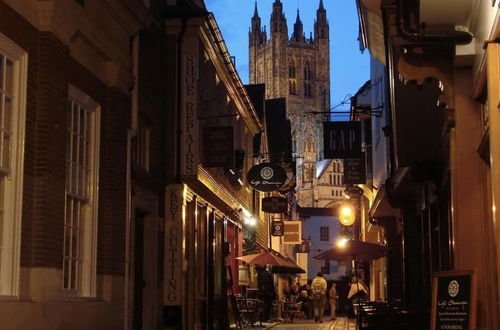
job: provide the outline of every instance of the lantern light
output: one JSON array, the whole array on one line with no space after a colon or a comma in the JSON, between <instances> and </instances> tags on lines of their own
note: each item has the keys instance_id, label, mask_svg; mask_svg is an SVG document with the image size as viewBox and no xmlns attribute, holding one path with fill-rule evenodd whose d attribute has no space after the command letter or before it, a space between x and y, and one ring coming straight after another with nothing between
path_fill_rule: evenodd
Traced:
<instances>
[{"instance_id":1,"label":"lantern light","mask_svg":"<svg viewBox=\"0 0 500 330\"><path fill-rule=\"evenodd\" d=\"M355 219L355 213L353 207L349 205L346 205L341 208L339 216L339 221L341 225L346 226L350 226L354 223Z\"/></svg>"}]
</instances>

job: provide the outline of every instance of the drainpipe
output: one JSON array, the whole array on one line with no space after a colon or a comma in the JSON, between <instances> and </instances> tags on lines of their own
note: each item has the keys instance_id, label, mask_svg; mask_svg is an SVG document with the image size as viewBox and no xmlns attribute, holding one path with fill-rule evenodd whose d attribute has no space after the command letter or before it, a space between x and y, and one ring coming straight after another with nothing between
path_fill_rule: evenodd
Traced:
<instances>
[{"instance_id":1,"label":"drainpipe","mask_svg":"<svg viewBox=\"0 0 500 330\"><path fill-rule=\"evenodd\" d=\"M398 34L404 39L411 42L420 43L446 42L456 44L466 44L470 43L473 37L471 33L464 31L451 31L447 33L427 33L421 30L411 28L405 18L405 14L408 10L405 6L405 0L399 0L397 3L398 8L397 15L397 24Z\"/></svg>"},{"instance_id":2,"label":"drainpipe","mask_svg":"<svg viewBox=\"0 0 500 330\"><path fill-rule=\"evenodd\" d=\"M138 86L139 64L139 33L132 38L132 72L134 79L133 88L131 92L131 110L130 127L128 131L127 137L126 194L126 222L125 272L125 297L124 306L125 310L124 317L124 329L128 330L132 328L131 315L131 308L133 304L132 290L131 285L133 283L132 272L132 250L134 246L133 221L132 181L131 177L132 163L132 139L136 136L138 105Z\"/></svg>"}]
</instances>

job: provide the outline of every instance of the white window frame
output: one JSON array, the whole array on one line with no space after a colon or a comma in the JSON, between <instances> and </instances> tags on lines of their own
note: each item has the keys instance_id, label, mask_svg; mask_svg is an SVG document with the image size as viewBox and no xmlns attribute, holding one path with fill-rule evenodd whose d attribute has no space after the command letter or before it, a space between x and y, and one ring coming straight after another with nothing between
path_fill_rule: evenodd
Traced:
<instances>
[{"instance_id":1,"label":"white window frame","mask_svg":"<svg viewBox=\"0 0 500 330\"><path fill-rule=\"evenodd\" d=\"M63 252L62 287L66 295L86 297L96 297L96 275L97 253L97 239L98 205L99 169L100 135L100 106L88 96L74 86L69 85L68 94L68 106L71 101L78 103L93 113L93 126L90 134L92 135L91 144L92 150L90 154L91 157L90 164L91 169L88 175L87 187L88 201L85 206L83 219L79 220L84 222L81 227L82 235L79 239L78 250L82 251L79 257L81 259L79 269L77 274L80 278L76 280L76 285L70 285L69 287L65 284L66 260L66 251ZM64 250L66 247L66 241L67 237L66 232L68 225L67 213L65 210L64 237ZM66 180L72 179L66 173ZM67 189L65 200L69 197ZM70 260L75 255L71 254ZM68 140L72 137L68 135Z\"/></svg>"},{"instance_id":2,"label":"white window frame","mask_svg":"<svg viewBox=\"0 0 500 330\"><path fill-rule=\"evenodd\" d=\"M28 56L27 52L18 46L4 35L0 33L0 53L4 56L8 57L13 63L12 118L11 153L10 171L5 180L5 190L3 204L9 206L4 209L4 215L1 233L2 235L2 246L0 250L0 296L19 296L19 288L20 258L23 179L26 108L27 80Z\"/></svg>"}]
</instances>

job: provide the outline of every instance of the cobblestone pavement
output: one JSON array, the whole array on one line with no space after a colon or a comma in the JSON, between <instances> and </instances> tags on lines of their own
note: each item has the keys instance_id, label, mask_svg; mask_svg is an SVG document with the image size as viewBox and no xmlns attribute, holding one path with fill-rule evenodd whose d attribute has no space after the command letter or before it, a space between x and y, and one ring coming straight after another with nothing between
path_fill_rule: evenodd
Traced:
<instances>
[{"instance_id":1,"label":"cobblestone pavement","mask_svg":"<svg viewBox=\"0 0 500 330\"><path fill-rule=\"evenodd\" d=\"M310 329L325 330L356 330L355 320L344 317L339 317L333 321L326 317L323 319L323 323L316 323L312 320L296 320L292 323L287 322L283 322L263 323L261 328L258 322L253 329L252 327L247 328L243 328L244 330L255 329L259 329L288 330L288 329L297 330L301 329L306 330Z\"/></svg>"}]
</instances>

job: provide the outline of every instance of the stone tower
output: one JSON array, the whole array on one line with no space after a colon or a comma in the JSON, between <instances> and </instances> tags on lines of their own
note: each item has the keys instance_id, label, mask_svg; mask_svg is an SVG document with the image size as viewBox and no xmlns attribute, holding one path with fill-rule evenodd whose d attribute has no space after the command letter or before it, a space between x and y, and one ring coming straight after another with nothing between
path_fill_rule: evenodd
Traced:
<instances>
[{"instance_id":1,"label":"stone tower","mask_svg":"<svg viewBox=\"0 0 500 330\"><path fill-rule=\"evenodd\" d=\"M316 162L321 159L322 145L322 122L327 120L328 114L314 114L310 112L321 112L330 110L330 65L329 42L329 26L322 0L320 0L314 25L314 36L305 37L303 26L298 9L291 38L288 34L287 22L283 10L283 5L280 0L274 0L270 23L270 39L267 38L266 26L262 28L256 2L249 35L249 71L251 84L264 83L266 90L266 99L285 97L287 104L287 116L291 122L293 151L296 157L297 165L297 182L296 186L298 201L302 207L315 206L314 199L314 189L316 185Z\"/></svg>"}]
</instances>

